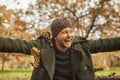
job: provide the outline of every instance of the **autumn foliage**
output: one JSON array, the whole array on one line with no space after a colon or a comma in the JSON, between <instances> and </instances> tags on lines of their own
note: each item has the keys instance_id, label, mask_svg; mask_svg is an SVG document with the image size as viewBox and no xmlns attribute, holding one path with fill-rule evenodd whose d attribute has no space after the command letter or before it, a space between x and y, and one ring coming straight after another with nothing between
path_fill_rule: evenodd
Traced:
<instances>
[{"instance_id":1,"label":"autumn foliage","mask_svg":"<svg viewBox=\"0 0 120 80\"><path fill-rule=\"evenodd\" d=\"M0 36L5 37L17 38L22 39L28 40L35 39L41 34L44 32L49 31L51 21L55 18L58 17L67 17L71 20L72 24L75 28L76 32L76 35L82 36L88 38L86 39L90 39L107 38L120 36L120 2L118 1L119 2L112 0L102 0L94 1L91 0L91 2L86 0L41 0L37 0L35 5L29 4L28 10L24 11L20 9L21 10L14 10L5 8L8 6L0 6ZM93 58L94 66L97 67L105 67L103 68L109 67L113 67L117 65L117 67L120 67L119 63L120 59L120 55L119 54L120 52L112 52L109 54L96 54L92 56ZM25 58L27 57L28 61L29 60L26 64L30 64L29 63L31 59L29 57L31 56L28 56L20 54L13 55L8 53L4 55L4 53L1 53L0 56L0 61L14 61L14 58L17 62L18 57L16 56L22 56ZM19 65L19 61L23 58L19 59L17 64ZM114 66L112 62L116 62ZM10 56L12 56L12 59L9 59ZM98 58L100 59L102 60L98 60ZM10 65L7 66L10 67ZM116 53L118 54L113 54ZM105 65L102 64L104 64L105 62Z\"/></svg>"}]
</instances>

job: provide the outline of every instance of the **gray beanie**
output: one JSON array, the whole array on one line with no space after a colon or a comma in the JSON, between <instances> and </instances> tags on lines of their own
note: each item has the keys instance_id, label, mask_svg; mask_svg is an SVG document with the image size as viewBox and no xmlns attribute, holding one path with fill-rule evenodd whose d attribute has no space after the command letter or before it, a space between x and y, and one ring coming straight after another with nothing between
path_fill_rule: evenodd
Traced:
<instances>
[{"instance_id":1,"label":"gray beanie","mask_svg":"<svg viewBox=\"0 0 120 80\"><path fill-rule=\"evenodd\" d=\"M65 28L70 27L68 28L72 28L72 26L69 20L65 18L61 19L62 18L58 19L58 18L54 20L53 21L51 24L51 30L53 38L57 36L57 34Z\"/></svg>"}]
</instances>

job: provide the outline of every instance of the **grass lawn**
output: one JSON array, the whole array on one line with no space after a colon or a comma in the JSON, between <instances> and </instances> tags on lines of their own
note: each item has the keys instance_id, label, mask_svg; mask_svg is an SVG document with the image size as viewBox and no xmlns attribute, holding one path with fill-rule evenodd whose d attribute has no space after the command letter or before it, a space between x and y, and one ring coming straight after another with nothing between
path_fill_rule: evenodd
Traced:
<instances>
[{"instance_id":1,"label":"grass lawn","mask_svg":"<svg viewBox=\"0 0 120 80\"><path fill-rule=\"evenodd\" d=\"M98 71L94 74L102 76L107 76L111 74L112 73L117 73L114 75L119 76L120 76L120 69L118 70L108 70Z\"/></svg>"},{"instance_id":2,"label":"grass lawn","mask_svg":"<svg viewBox=\"0 0 120 80\"><path fill-rule=\"evenodd\" d=\"M0 80L30 80L31 74L32 74L32 70L25 70L27 69L23 70L24 69L20 70L8 70L0 71ZM95 74L98 76L107 76L114 72L116 73L116 76L120 76L120 70L106 70L102 71L97 71Z\"/></svg>"},{"instance_id":3,"label":"grass lawn","mask_svg":"<svg viewBox=\"0 0 120 80\"><path fill-rule=\"evenodd\" d=\"M21 69L23 70L8 70L0 71L0 80L30 80L31 74L32 74L32 70L25 70Z\"/></svg>"}]
</instances>

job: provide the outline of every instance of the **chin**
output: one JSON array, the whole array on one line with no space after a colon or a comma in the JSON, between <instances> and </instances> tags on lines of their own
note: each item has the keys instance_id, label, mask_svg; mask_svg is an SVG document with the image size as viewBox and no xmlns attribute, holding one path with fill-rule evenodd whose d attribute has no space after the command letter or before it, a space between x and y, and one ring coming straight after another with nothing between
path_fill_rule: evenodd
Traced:
<instances>
[{"instance_id":1,"label":"chin","mask_svg":"<svg viewBox=\"0 0 120 80\"><path fill-rule=\"evenodd\" d=\"M71 47L71 45L67 45L64 47L69 48Z\"/></svg>"}]
</instances>

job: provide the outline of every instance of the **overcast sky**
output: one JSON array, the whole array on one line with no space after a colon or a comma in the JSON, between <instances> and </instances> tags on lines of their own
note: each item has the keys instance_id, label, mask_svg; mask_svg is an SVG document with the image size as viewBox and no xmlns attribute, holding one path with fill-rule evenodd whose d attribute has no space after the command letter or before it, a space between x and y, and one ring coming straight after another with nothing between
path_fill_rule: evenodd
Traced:
<instances>
[{"instance_id":1,"label":"overcast sky","mask_svg":"<svg viewBox=\"0 0 120 80\"><path fill-rule=\"evenodd\" d=\"M6 9L14 9L12 10L17 9L21 9L26 10L28 6L30 3L35 4L35 1L37 0L0 0L0 6L4 5L8 8Z\"/></svg>"}]
</instances>

